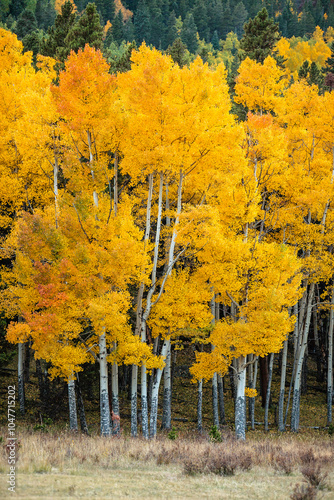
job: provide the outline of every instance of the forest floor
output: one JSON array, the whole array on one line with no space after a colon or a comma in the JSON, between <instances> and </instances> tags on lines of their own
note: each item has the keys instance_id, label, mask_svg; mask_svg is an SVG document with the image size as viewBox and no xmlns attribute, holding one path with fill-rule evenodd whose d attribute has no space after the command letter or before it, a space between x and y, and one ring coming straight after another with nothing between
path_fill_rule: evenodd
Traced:
<instances>
[{"instance_id":1,"label":"forest floor","mask_svg":"<svg viewBox=\"0 0 334 500\"><path fill-rule=\"evenodd\" d=\"M130 438L130 402L126 390L120 392L121 423L122 433L120 438L99 438L99 413L98 366L91 365L80 377L90 437L68 433L68 409L66 383L58 380L50 382L50 403L48 408L42 408L34 361L31 362L30 382L26 384L26 415L21 417L16 401L16 435L19 441L17 452L15 497L28 499L95 498L107 498L230 499L240 500L245 499L315 499L334 500L334 436L330 436L326 424L326 383L316 381L316 365L310 358L308 373L308 392L301 397L300 434L290 434L288 424L286 433L279 434L276 426L280 371L277 355L275 363L272 391L272 403L269 414L269 433L263 430L264 411L257 396L255 413L256 431L248 429L245 444L234 439L234 411L229 376L225 377L224 397L225 401L226 423L222 430L222 443L212 442L209 435L212 424L212 402L210 382L203 384L203 434L199 435L196 429L197 385L192 383L189 374L189 366L194 355L192 349L177 352L174 375L172 409L173 440L168 438L168 431L158 431L157 440L147 441ZM8 436L7 419L8 386L17 385L16 357L0 373L0 498L10 498L7 481L9 469L6 445ZM306 492L312 482L319 485L313 490ZM120 371L120 388L124 372L123 367ZM287 384L286 401L289 388Z\"/></svg>"},{"instance_id":2,"label":"forest floor","mask_svg":"<svg viewBox=\"0 0 334 500\"><path fill-rule=\"evenodd\" d=\"M143 498L182 499L186 498L229 499L263 499L274 500L311 498L334 499L334 439L327 436L314 436L307 434L278 436L255 433L245 442L236 441L231 433L220 443L211 442L206 438L180 436L174 441L162 436L155 440L147 441L127 437L113 438L90 437L67 433L34 433L18 430L19 443L16 452L16 485L15 496L7 490L8 463L5 442L2 447L0 457L0 498L10 498L10 494L17 498L35 499L90 498ZM293 496L297 491L309 489L312 481L316 485L312 497ZM6 435L6 429L1 429L1 435Z\"/></svg>"}]
</instances>

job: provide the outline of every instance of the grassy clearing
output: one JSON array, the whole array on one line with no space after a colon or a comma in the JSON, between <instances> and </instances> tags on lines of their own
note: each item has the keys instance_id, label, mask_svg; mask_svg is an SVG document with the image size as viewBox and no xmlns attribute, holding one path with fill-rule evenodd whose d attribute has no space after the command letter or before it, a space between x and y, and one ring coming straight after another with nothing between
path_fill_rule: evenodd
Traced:
<instances>
[{"instance_id":1,"label":"grassy clearing","mask_svg":"<svg viewBox=\"0 0 334 500\"><path fill-rule=\"evenodd\" d=\"M235 441L232 435L226 435L222 443L210 443L207 438L182 437L174 441L161 437L154 441L146 441L124 437L107 439L63 433L59 435L19 432L20 445L17 451L17 484L15 497L53 499L72 497L77 498L176 498L265 499L289 499L297 483L308 485L314 474L319 480L321 491L317 498L334 499L334 440L326 436L260 436L254 435L244 443ZM9 498L11 493L7 491L6 476L8 470L6 449L3 445L0 460L1 483L0 488L0 498ZM1 436L7 436L5 428Z\"/></svg>"}]
</instances>

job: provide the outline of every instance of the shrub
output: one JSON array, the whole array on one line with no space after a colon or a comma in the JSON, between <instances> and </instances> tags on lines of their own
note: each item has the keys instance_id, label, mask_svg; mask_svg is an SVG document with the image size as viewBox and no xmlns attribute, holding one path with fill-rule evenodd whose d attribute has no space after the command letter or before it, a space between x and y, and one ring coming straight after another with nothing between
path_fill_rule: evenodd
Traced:
<instances>
[{"instance_id":1,"label":"shrub","mask_svg":"<svg viewBox=\"0 0 334 500\"><path fill-rule=\"evenodd\" d=\"M276 470L284 472L286 475L290 475L292 473L293 469L293 462L291 454L281 452L280 454L276 456L273 463L274 467Z\"/></svg>"},{"instance_id":2,"label":"shrub","mask_svg":"<svg viewBox=\"0 0 334 500\"><path fill-rule=\"evenodd\" d=\"M314 462L308 464L301 468L301 472L306 479L312 486L317 488L319 489L323 489L326 485L327 472L322 472L321 467L321 465Z\"/></svg>"},{"instance_id":3,"label":"shrub","mask_svg":"<svg viewBox=\"0 0 334 500\"><path fill-rule=\"evenodd\" d=\"M178 436L178 433L175 427L172 427L172 428L168 435L168 439L172 440L176 440Z\"/></svg>"},{"instance_id":4,"label":"shrub","mask_svg":"<svg viewBox=\"0 0 334 500\"><path fill-rule=\"evenodd\" d=\"M291 500L315 500L317 496L317 490L311 485L302 485L296 484L292 495L290 496Z\"/></svg>"},{"instance_id":5,"label":"shrub","mask_svg":"<svg viewBox=\"0 0 334 500\"><path fill-rule=\"evenodd\" d=\"M210 430L209 433L209 435L211 442L221 442L222 440L221 432L220 431L217 427L216 425L213 425Z\"/></svg>"}]
</instances>

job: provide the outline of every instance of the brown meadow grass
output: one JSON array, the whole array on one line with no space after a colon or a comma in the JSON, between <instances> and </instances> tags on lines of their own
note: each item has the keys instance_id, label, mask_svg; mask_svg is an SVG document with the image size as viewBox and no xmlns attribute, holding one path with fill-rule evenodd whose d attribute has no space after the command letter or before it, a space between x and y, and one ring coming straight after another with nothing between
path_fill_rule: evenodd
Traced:
<instances>
[{"instance_id":1,"label":"brown meadow grass","mask_svg":"<svg viewBox=\"0 0 334 500\"><path fill-rule=\"evenodd\" d=\"M173 441L161 434L156 440L147 441L128 437L112 438L90 437L63 432L58 434L18 431L19 445L17 451L17 481L15 497L20 498L56 499L61 498L176 498L269 499L290 499L298 484L297 493L312 486L315 490L315 498L334 499L334 440L328 436L260 434L253 435L244 442L236 441L231 433L224 434L222 443L211 443L207 436L185 435ZM9 498L12 494L7 491L6 476L8 469L5 440L1 448L0 465L1 480L0 498ZM6 439L6 429L0 434Z\"/></svg>"}]
</instances>

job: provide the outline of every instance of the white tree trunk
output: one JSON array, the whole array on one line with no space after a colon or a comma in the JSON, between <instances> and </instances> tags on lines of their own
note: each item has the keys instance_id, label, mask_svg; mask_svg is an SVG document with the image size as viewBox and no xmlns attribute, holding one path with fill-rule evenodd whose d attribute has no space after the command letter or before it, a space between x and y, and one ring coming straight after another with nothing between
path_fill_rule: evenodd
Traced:
<instances>
[{"instance_id":1,"label":"white tree trunk","mask_svg":"<svg viewBox=\"0 0 334 500\"><path fill-rule=\"evenodd\" d=\"M119 401L118 378L118 366L115 361L112 365L112 410L113 414L112 427L112 433L115 435L119 435L120 431L120 422L119 418L120 416L119 405ZM114 343L114 348L116 347L116 343Z\"/></svg>"},{"instance_id":2,"label":"white tree trunk","mask_svg":"<svg viewBox=\"0 0 334 500\"><path fill-rule=\"evenodd\" d=\"M245 435L246 428L245 401L246 373L246 367L245 365L246 359L244 356L240 356L237 360L237 391L235 405L235 430L237 439L245 440L246 436Z\"/></svg>"},{"instance_id":3,"label":"white tree trunk","mask_svg":"<svg viewBox=\"0 0 334 500\"><path fill-rule=\"evenodd\" d=\"M281 373L280 390L278 408L278 429L281 433L285 431L284 415L284 402L285 390L286 374L287 364L288 344L288 340L286 339L283 344L282 361Z\"/></svg>"},{"instance_id":4,"label":"white tree trunk","mask_svg":"<svg viewBox=\"0 0 334 500\"><path fill-rule=\"evenodd\" d=\"M214 373L212 380L212 398L213 418L213 425L215 425L219 430L219 422L218 401L218 388L217 377L217 373Z\"/></svg>"},{"instance_id":5,"label":"white tree trunk","mask_svg":"<svg viewBox=\"0 0 334 500\"><path fill-rule=\"evenodd\" d=\"M106 337L105 330L99 338L99 353L100 375L100 428L101 436L110 436L110 430L111 425L110 420L110 412L108 392L108 377L107 356Z\"/></svg>"},{"instance_id":6,"label":"white tree trunk","mask_svg":"<svg viewBox=\"0 0 334 500\"><path fill-rule=\"evenodd\" d=\"M198 382L198 393L197 412L197 427L199 432L202 433L202 428L203 430L202 423L202 410L203 390L203 379L200 379Z\"/></svg>"},{"instance_id":7,"label":"white tree trunk","mask_svg":"<svg viewBox=\"0 0 334 500\"><path fill-rule=\"evenodd\" d=\"M225 408L224 401L224 381L223 377L219 374L217 374L218 390L219 409L220 417L220 424L221 426L226 424Z\"/></svg>"},{"instance_id":8,"label":"white tree trunk","mask_svg":"<svg viewBox=\"0 0 334 500\"><path fill-rule=\"evenodd\" d=\"M138 366L136 365L132 365L131 391L131 435L132 437L136 437L138 432L137 427L137 388L138 370Z\"/></svg>"},{"instance_id":9,"label":"white tree trunk","mask_svg":"<svg viewBox=\"0 0 334 500\"><path fill-rule=\"evenodd\" d=\"M314 292L314 283L310 283L306 312L305 323L302 338L302 343L299 349L297 357L294 385L293 400L292 404L291 425L291 431L298 432L299 428L300 406L300 391L302 370L308 339L309 327L310 325L312 308Z\"/></svg>"},{"instance_id":10,"label":"white tree trunk","mask_svg":"<svg viewBox=\"0 0 334 500\"><path fill-rule=\"evenodd\" d=\"M156 437L157 431L157 425L158 403L158 398L159 390L163 369L158 369L156 373L156 377L153 383L152 392L151 410L150 419L150 437L152 438ZM166 358L168 351L170 347L170 339L165 339L161 352L161 357Z\"/></svg>"},{"instance_id":11,"label":"white tree trunk","mask_svg":"<svg viewBox=\"0 0 334 500\"><path fill-rule=\"evenodd\" d=\"M274 354L275 353L271 353L270 355L269 366L269 370L268 385L266 395L265 407L264 424L265 431L268 431L269 427L268 418L269 410L269 406L271 391L271 386L273 370Z\"/></svg>"},{"instance_id":12,"label":"white tree trunk","mask_svg":"<svg viewBox=\"0 0 334 500\"><path fill-rule=\"evenodd\" d=\"M76 432L78 431L77 410L76 402L75 385L75 380L72 375L71 379L69 379L68 384L68 394L69 408L69 412L70 430Z\"/></svg>"},{"instance_id":13,"label":"white tree trunk","mask_svg":"<svg viewBox=\"0 0 334 500\"><path fill-rule=\"evenodd\" d=\"M171 397L172 393L171 382L171 345L170 345L167 353L164 370L164 383L163 404L163 408L162 429L171 429Z\"/></svg>"}]
</instances>

